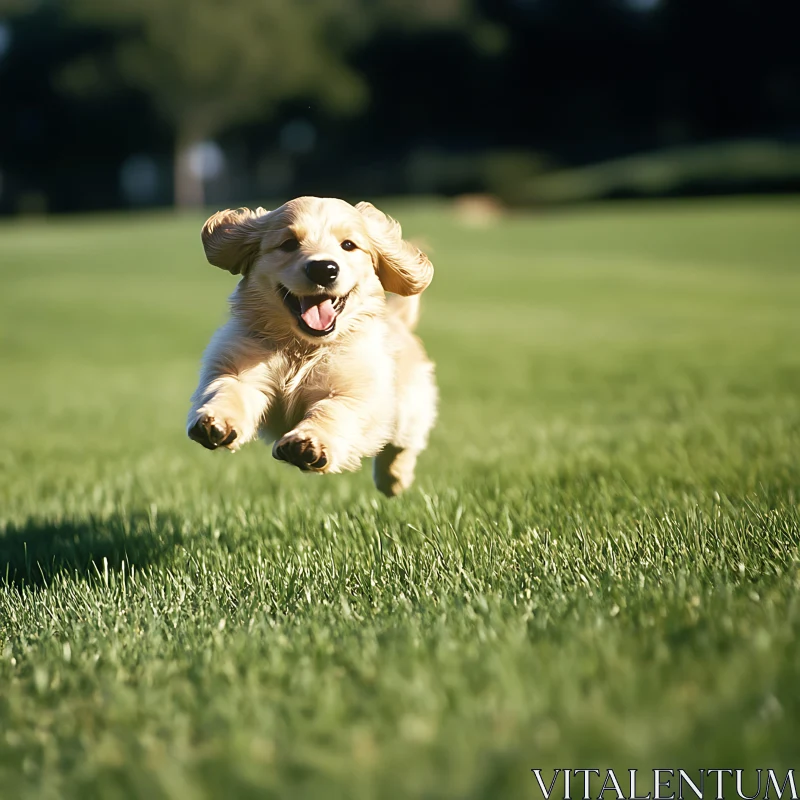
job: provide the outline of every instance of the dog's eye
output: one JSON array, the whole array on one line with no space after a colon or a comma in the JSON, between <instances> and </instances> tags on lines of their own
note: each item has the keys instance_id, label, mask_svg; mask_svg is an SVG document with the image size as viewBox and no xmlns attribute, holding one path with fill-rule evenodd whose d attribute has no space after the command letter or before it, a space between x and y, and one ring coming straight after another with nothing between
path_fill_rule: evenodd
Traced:
<instances>
[{"instance_id":1,"label":"dog's eye","mask_svg":"<svg viewBox=\"0 0 800 800\"><path fill-rule=\"evenodd\" d=\"M357 245L350 240L344 240L341 244L342 249L346 251L352 251L357 249Z\"/></svg>"},{"instance_id":2,"label":"dog's eye","mask_svg":"<svg viewBox=\"0 0 800 800\"><path fill-rule=\"evenodd\" d=\"M294 252L299 248L300 244L298 240L294 237L292 237L287 239L279 245L279 249L285 252Z\"/></svg>"}]
</instances>

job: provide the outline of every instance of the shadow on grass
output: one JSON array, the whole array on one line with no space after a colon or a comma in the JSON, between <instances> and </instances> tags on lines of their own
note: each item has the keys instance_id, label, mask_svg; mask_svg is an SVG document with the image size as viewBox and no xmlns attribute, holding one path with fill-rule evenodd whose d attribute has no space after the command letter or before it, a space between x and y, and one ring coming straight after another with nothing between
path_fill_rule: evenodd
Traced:
<instances>
[{"instance_id":1,"label":"shadow on grass","mask_svg":"<svg viewBox=\"0 0 800 800\"><path fill-rule=\"evenodd\" d=\"M120 570L124 563L126 572L156 564L172 552L182 539L179 526L174 519L160 517L156 520L144 513L125 515L113 515L107 517L52 521L31 519L21 526L10 525L0 532L0 585L43 587L59 576L64 575L83 580Z\"/></svg>"}]
</instances>

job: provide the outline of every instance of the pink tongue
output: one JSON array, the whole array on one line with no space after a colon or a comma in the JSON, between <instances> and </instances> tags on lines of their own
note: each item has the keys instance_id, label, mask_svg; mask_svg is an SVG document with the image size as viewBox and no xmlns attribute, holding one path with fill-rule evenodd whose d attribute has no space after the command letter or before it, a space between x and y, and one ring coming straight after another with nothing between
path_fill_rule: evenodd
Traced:
<instances>
[{"instance_id":1,"label":"pink tongue","mask_svg":"<svg viewBox=\"0 0 800 800\"><path fill-rule=\"evenodd\" d=\"M336 314L331 299L327 298L320 299L312 297L300 297L301 317L307 326L312 329L320 331L324 331L331 327L336 317Z\"/></svg>"}]
</instances>

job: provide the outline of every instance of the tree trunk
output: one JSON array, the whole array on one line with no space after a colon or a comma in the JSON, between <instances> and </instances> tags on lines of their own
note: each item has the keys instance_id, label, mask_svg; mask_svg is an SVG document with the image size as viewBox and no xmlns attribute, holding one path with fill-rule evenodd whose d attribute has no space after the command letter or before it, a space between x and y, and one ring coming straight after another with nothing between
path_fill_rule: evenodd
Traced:
<instances>
[{"instance_id":1,"label":"tree trunk","mask_svg":"<svg viewBox=\"0 0 800 800\"><path fill-rule=\"evenodd\" d=\"M195 208L202 207L204 203L204 189L203 180L198 171L192 169L190 161L191 149L199 142L200 137L188 135L179 131L175 143L173 168L174 172L174 205L178 208Z\"/></svg>"}]
</instances>

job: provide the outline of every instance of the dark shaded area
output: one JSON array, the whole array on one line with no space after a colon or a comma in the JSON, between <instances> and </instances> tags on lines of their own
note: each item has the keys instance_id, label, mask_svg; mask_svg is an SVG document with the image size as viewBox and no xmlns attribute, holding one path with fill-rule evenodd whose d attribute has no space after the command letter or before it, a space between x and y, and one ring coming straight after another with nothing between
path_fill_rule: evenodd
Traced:
<instances>
[{"instance_id":1,"label":"dark shaded area","mask_svg":"<svg viewBox=\"0 0 800 800\"><path fill-rule=\"evenodd\" d=\"M182 538L175 520L160 517L156 522L143 513L128 516L120 515L97 519L51 522L33 519L21 526L8 526L0 535L0 583L17 586L44 587L58 576L67 575L82 580L103 575L105 571L114 572L120 571L125 563L125 572L157 564L171 554Z\"/></svg>"},{"instance_id":2,"label":"dark shaded area","mask_svg":"<svg viewBox=\"0 0 800 800\"><path fill-rule=\"evenodd\" d=\"M370 101L356 114L344 117L303 96L293 97L246 123L231 125L217 137L227 159L226 174L205 186L208 203L307 193L370 196L391 193L505 191L487 176L486 159L510 151L535 155L547 168L578 166L642 152L735 139L764 139L800 145L800 52L796 40L800 15L797 4L781 0L479 0L470 12L482 25L436 28L383 27L348 54L349 64L364 80ZM124 87L100 98L71 96L58 81L64 66L88 54L105 58L118 34L71 21L59 3L43 3L6 24L11 41L0 61L0 175L0 212L85 210L172 203L173 134L143 93ZM661 194L799 190L798 171L754 171L731 181L708 177L652 190ZM142 200L132 200L121 187L120 176L127 159L143 154L159 178ZM295 150L285 143L297 124L313 131L313 145ZM606 190L608 196L636 195L624 188Z\"/></svg>"}]
</instances>

